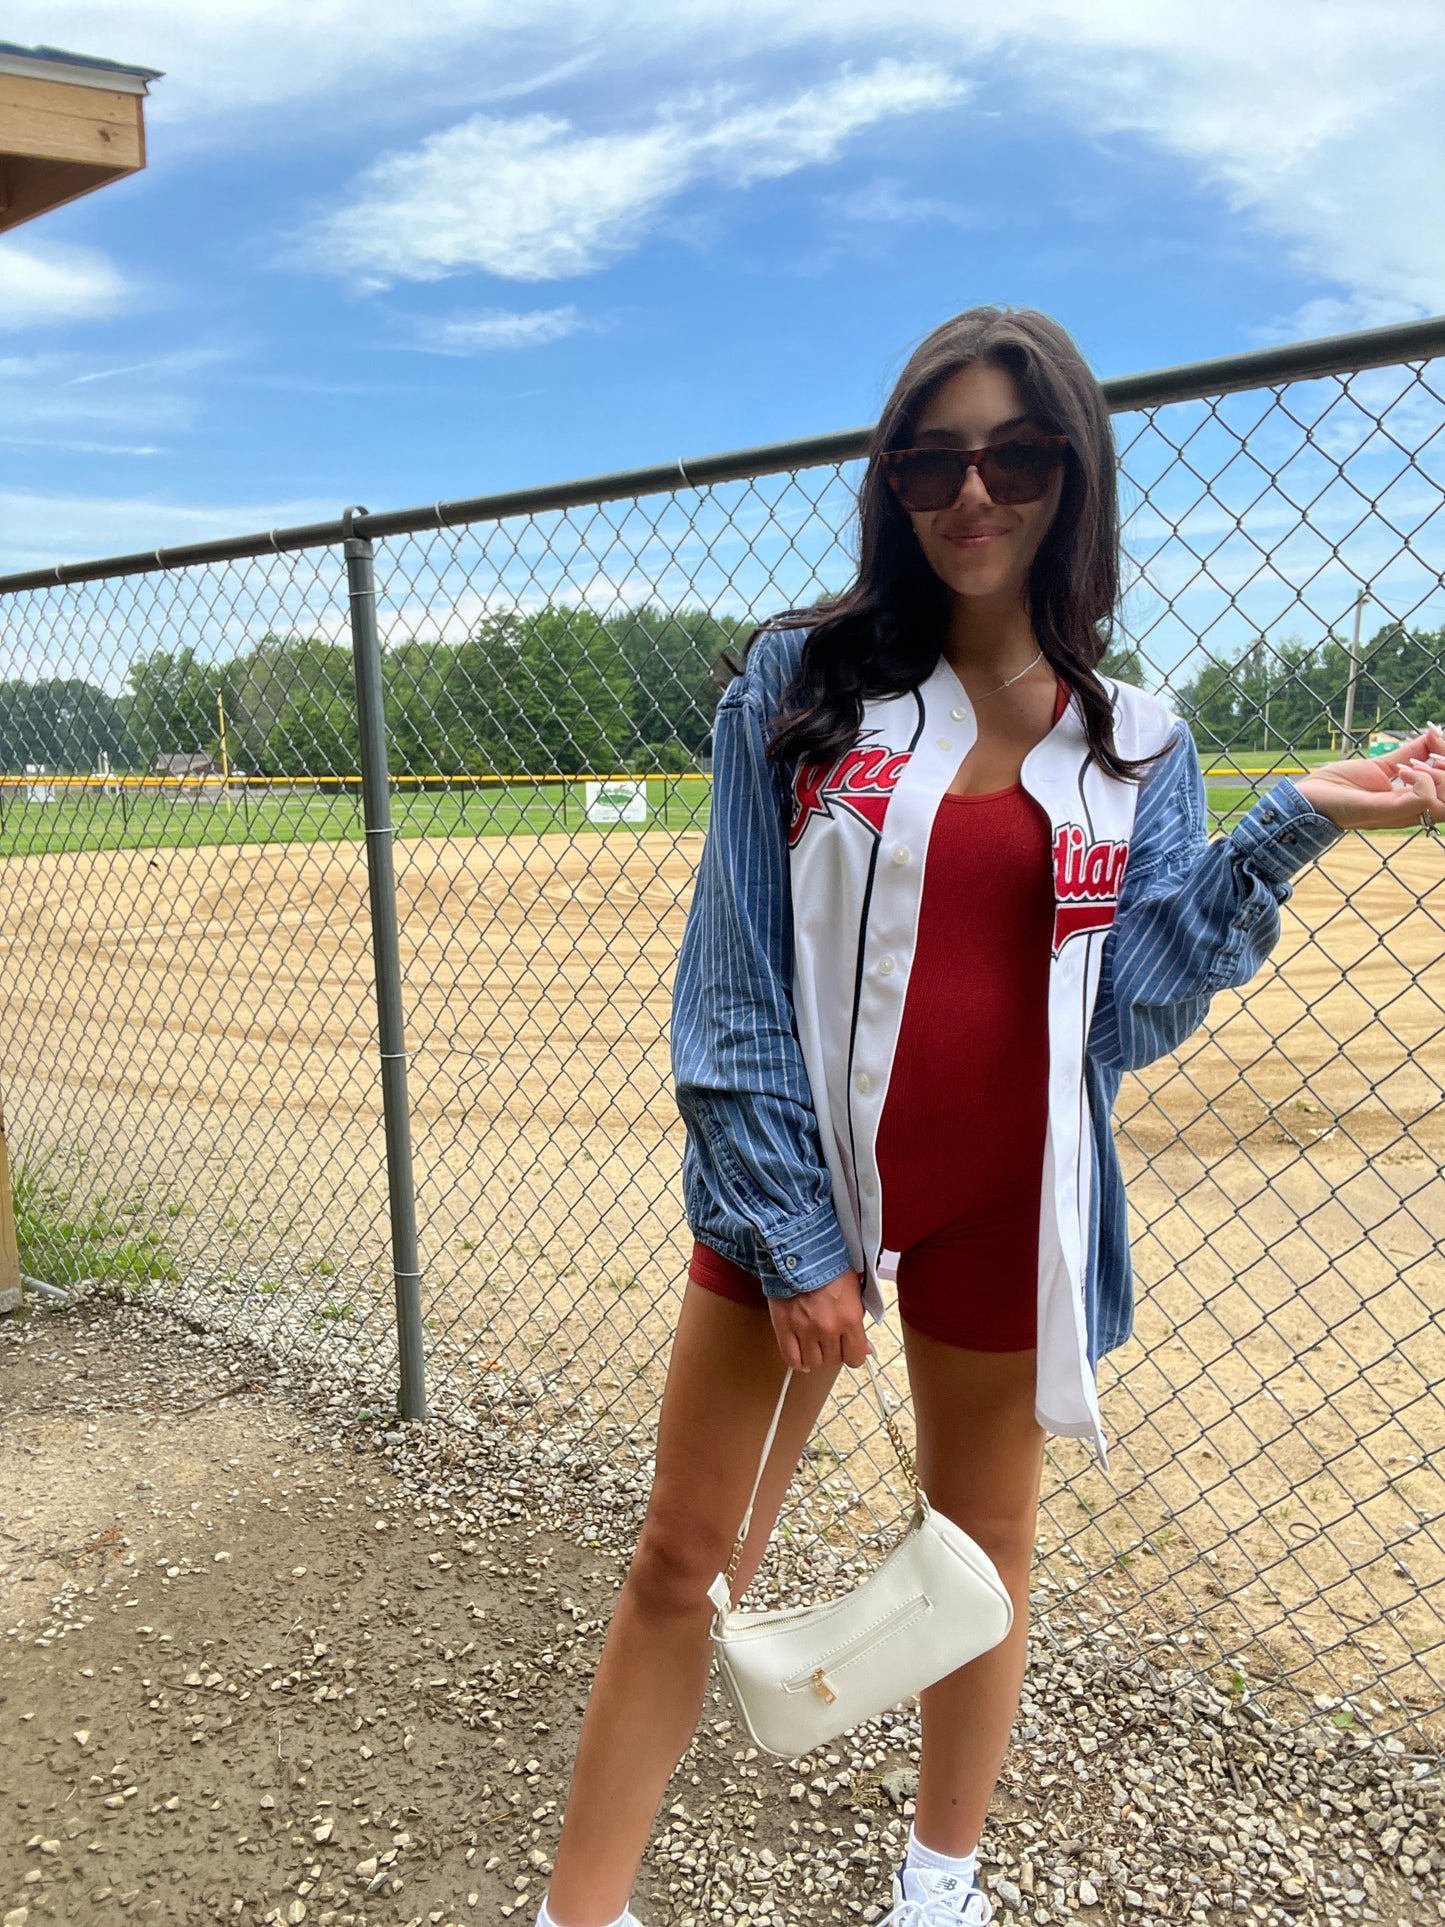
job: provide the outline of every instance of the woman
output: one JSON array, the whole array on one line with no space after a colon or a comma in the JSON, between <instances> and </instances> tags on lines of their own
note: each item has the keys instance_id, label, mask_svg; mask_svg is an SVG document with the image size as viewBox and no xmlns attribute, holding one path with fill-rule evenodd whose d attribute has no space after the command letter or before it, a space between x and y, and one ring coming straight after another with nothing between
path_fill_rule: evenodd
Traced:
<instances>
[{"instance_id":1,"label":"woman","mask_svg":"<svg viewBox=\"0 0 1445 1927\"><path fill-rule=\"evenodd\" d=\"M1115 459L1103 394L1065 332L1042 314L978 308L936 329L908 361L879 424L861 493L860 571L850 593L761 633L717 711L712 818L677 971L672 1054L687 1138L683 1187L696 1244L662 1407L653 1495L587 1708L543 1927L628 1927L630 1892L665 1783L692 1736L709 1677L709 1584L726 1563L786 1363L796 1372L734 1587L738 1597L755 1571L792 1472L838 1369L865 1362L864 1309L881 1316L878 1278L896 1278L924 1489L992 1556L1016 1606L1009 1638L921 1695L923 1744L916 1816L888 1921L900 1927L989 1921L974 1853L1017 1709L1025 1663L1028 1590L1044 1444L1049 1432L1089 1437L1103 1458L1094 1368L1133 1326L1125 1202L1109 1119L1121 1076L1176 1047L1204 1018L1212 992L1246 982L1275 942L1290 875L1351 827L1383 828L1445 818L1445 738L1434 726L1397 753L1280 782L1224 839L1208 843L1202 779L1190 734L1156 699L1098 676L1119 574Z\"/></svg>"}]
</instances>

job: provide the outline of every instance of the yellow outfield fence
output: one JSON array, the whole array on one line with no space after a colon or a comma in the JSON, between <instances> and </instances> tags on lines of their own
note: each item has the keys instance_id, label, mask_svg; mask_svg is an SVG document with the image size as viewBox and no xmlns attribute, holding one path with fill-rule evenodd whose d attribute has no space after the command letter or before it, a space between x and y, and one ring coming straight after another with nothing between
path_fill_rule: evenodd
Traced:
<instances>
[{"instance_id":1,"label":"yellow outfield fence","mask_svg":"<svg viewBox=\"0 0 1445 1927\"><path fill-rule=\"evenodd\" d=\"M213 788L219 793L241 790L336 786L359 789L363 780L360 774L251 775L233 772L227 777L218 772L189 775L158 774L62 774L46 772L30 774L0 774L0 790L55 788L103 790L186 790ZM596 783L605 785L650 782L711 782L711 771L694 769L681 771L518 773L392 773L387 780L396 788L423 788L433 785L465 785L473 787L513 787ZM1205 764L1205 780L1293 776L1308 773L1308 765L1293 762L1263 765Z\"/></svg>"},{"instance_id":2,"label":"yellow outfield fence","mask_svg":"<svg viewBox=\"0 0 1445 1927\"><path fill-rule=\"evenodd\" d=\"M211 786L218 790L333 785L360 788L362 775L315 774L263 776L211 773L188 775L135 774L102 774L66 775L46 773L0 775L0 789L27 789L61 787L76 789L193 789ZM711 781L710 771L638 771L624 774L568 773L529 774L393 773L388 780L395 787L423 787L436 784L507 787L587 783L610 785L622 783Z\"/></svg>"}]
</instances>

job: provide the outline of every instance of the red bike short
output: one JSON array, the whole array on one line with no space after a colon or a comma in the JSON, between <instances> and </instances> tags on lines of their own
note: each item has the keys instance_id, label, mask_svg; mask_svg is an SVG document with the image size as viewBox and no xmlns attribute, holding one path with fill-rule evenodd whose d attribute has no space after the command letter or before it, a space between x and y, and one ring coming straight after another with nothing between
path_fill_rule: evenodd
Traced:
<instances>
[{"instance_id":1,"label":"red bike short","mask_svg":"<svg viewBox=\"0 0 1445 1927\"><path fill-rule=\"evenodd\" d=\"M951 1346L982 1351L1013 1352L1036 1348L1038 1196L1034 1196L1026 1218L1002 1216L994 1224L981 1224L975 1216L959 1227L948 1227L900 1255L896 1299L903 1322L926 1336ZM694 1244L688 1275L695 1284L739 1303L762 1307L767 1301L758 1278L701 1242Z\"/></svg>"}]
</instances>

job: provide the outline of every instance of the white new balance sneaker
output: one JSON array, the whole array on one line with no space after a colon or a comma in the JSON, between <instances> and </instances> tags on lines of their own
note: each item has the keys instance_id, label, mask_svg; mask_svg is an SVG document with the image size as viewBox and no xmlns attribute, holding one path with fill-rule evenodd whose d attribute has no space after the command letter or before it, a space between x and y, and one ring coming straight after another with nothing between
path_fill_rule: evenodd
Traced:
<instances>
[{"instance_id":1,"label":"white new balance sneaker","mask_svg":"<svg viewBox=\"0 0 1445 1927\"><path fill-rule=\"evenodd\" d=\"M994 1919L993 1905L976 1882L966 1883L953 1875L930 1870L903 1868L893 1879L894 1906L878 1927L987 1927Z\"/></svg>"}]
</instances>

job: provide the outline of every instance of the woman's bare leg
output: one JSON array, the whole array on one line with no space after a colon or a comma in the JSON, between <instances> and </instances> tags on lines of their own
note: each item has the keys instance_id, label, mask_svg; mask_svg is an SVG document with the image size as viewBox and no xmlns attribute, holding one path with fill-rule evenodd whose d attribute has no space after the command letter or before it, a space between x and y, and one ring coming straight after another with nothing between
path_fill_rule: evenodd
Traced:
<instances>
[{"instance_id":1,"label":"woman's bare leg","mask_svg":"<svg viewBox=\"0 0 1445 1927\"><path fill-rule=\"evenodd\" d=\"M705 1590L727 1563L785 1371L768 1311L746 1307L689 1283L674 1343L660 1421L655 1479L640 1541L612 1619L585 1716L547 1906L560 1927L602 1927L624 1912L665 1786L695 1732L709 1673L711 1606ZM793 1380L733 1592L736 1599L756 1570L792 1473L835 1375L817 1369Z\"/></svg>"},{"instance_id":2,"label":"woman's bare leg","mask_svg":"<svg viewBox=\"0 0 1445 1927\"><path fill-rule=\"evenodd\" d=\"M978 1843L1015 1720L1026 1665L1031 1570L1045 1435L1034 1418L1036 1353L975 1352L946 1345L904 1326L906 1352L917 1417L920 1480L933 1506L960 1525L992 1558L1014 1602L1014 1625L1005 1641L921 1694L923 1744L915 1829L924 1845L949 1856L966 1857Z\"/></svg>"}]
</instances>

